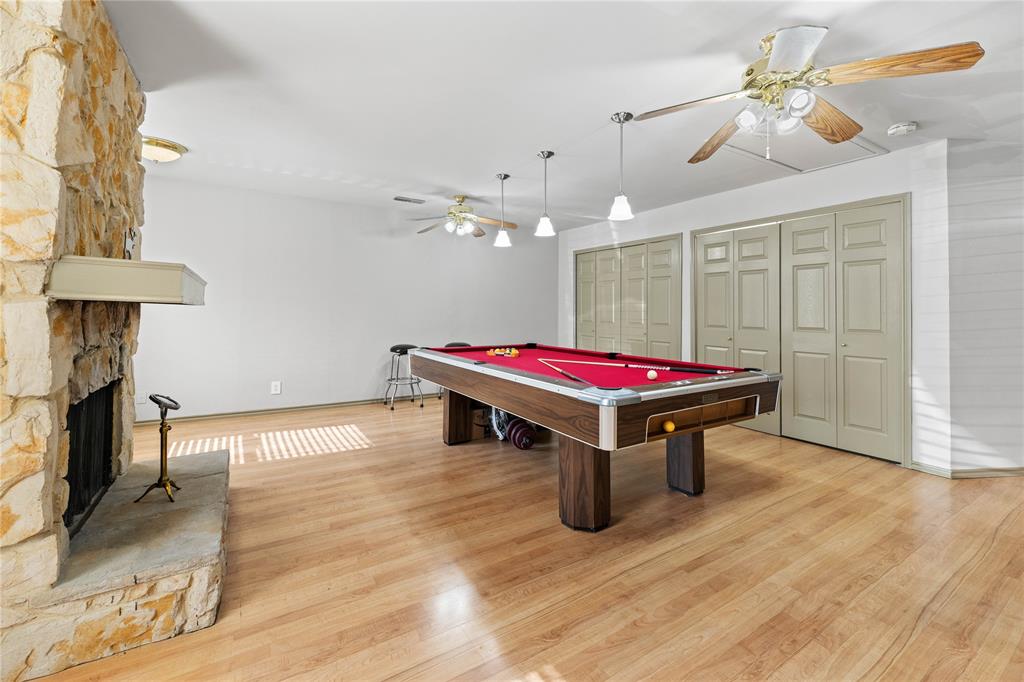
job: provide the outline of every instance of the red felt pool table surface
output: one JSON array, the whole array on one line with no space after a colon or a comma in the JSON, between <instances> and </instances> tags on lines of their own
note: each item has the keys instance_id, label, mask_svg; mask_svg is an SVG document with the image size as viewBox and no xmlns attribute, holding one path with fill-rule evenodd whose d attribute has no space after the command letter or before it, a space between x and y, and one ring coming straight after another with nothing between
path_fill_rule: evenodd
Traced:
<instances>
[{"instance_id":1,"label":"red felt pool table surface","mask_svg":"<svg viewBox=\"0 0 1024 682\"><path fill-rule=\"evenodd\" d=\"M527 344L498 344L491 346L450 347L429 349L477 362L481 361L495 366L512 368L555 379L566 380L563 375L538 360L544 359L598 388L625 388L655 385L683 380L708 378L708 374L674 371L660 371L657 380L648 380L646 369L580 364L566 362L561 364L557 361L617 362L638 363L685 368L691 367L743 372L742 368L712 365L604 352L575 349L537 344L534 348ZM520 353L518 357L486 355L491 348L517 348Z\"/></svg>"}]
</instances>

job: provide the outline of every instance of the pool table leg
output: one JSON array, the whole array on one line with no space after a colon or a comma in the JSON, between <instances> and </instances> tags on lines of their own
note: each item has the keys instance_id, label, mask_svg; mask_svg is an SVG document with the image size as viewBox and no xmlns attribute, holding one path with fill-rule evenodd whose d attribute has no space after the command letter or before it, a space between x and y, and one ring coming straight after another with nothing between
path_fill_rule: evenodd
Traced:
<instances>
[{"instance_id":1,"label":"pool table leg","mask_svg":"<svg viewBox=\"0 0 1024 682\"><path fill-rule=\"evenodd\" d=\"M666 441L667 481L670 488L692 496L700 495L704 492L705 482L704 459L704 434L702 430L669 438Z\"/></svg>"},{"instance_id":2,"label":"pool table leg","mask_svg":"<svg viewBox=\"0 0 1024 682\"><path fill-rule=\"evenodd\" d=\"M472 413L472 399L462 394L449 390L445 390L443 406L443 440L446 445L453 445L470 441L472 437L473 422Z\"/></svg>"},{"instance_id":3,"label":"pool table leg","mask_svg":"<svg viewBox=\"0 0 1024 682\"><path fill-rule=\"evenodd\" d=\"M565 436L559 436L559 512L562 523L575 530L599 531L610 524L610 453Z\"/></svg>"}]
</instances>

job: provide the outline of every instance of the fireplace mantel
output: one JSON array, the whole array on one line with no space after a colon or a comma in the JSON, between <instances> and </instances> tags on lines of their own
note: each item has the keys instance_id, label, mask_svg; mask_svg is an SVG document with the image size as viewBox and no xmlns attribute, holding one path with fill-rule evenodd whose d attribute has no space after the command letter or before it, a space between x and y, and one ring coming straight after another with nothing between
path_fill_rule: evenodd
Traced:
<instances>
[{"instance_id":1,"label":"fireplace mantel","mask_svg":"<svg viewBox=\"0 0 1024 682\"><path fill-rule=\"evenodd\" d=\"M78 256L62 256L53 266L45 293L49 298L67 300L133 302L170 304L203 305L206 281L182 263L175 263Z\"/></svg>"}]
</instances>

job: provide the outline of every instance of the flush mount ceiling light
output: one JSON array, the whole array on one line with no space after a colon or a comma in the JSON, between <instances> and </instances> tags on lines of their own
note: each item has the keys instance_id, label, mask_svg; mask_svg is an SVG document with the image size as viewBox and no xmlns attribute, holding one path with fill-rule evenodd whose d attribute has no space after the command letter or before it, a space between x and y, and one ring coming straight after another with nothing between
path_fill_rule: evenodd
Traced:
<instances>
[{"instance_id":1,"label":"flush mount ceiling light","mask_svg":"<svg viewBox=\"0 0 1024 682\"><path fill-rule=\"evenodd\" d=\"M623 127L625 123L633 119L633 114L629 112L619 112L612 115L611 120L619 125L620 130L619 161L619 193L614 199L608 218L610 221L624 221L633 219L633 214L628 199L623 191Z\"/></svg>"},{"instance_id":2,"label":"flush mount ceiling light","mask_svg":"<svg viewBox=\"0 0 1024 682\"><path fill-rule=\"evenodd\" d=\"M169 140L156 137L143 137L141 154L144 159L160 163L175 161L190 150L182 144Z\"/></svg>"},{"instance_id":3,"label":"flush mount ceiling light","mask_svg":"<svg viewBox=\"0 0 1024 682\"><path fill-rule=\"evenodd\" d=\"M544 210L542 215L538 222L534 235L538 237L550 237L555 235L552 223L548 215L547 206L547 160L555 155L553 151L542 151L537 154L544 160Z\"/></svg>"},{"instance_id":4,"label":"flush mount ceiling light","mask_svg":"<svg viewBox=\"0 0 1024 682\"><path fill-rule=\"evenodd\" d=\"M500 224L498 232L495 239L494 246L500 248L506 248L512 246L509 236L505 228L504 211L504 183L510 176L504 173L498 173L496 176L499 180L501 184Z\"/></svg>"}]
</instances>

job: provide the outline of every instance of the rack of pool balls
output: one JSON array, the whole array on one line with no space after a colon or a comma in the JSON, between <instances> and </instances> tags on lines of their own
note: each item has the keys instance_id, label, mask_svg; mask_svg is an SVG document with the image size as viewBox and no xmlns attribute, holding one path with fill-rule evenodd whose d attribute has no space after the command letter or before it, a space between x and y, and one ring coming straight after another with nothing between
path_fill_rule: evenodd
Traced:
<instances>
[{"instance_id":1,"label":"rack of pool balls","mask_svg":"<svg viewBox=\"0 0 1024 682\"><path fill-rule=\"evenodd\" d=\"M501 356L514 358L519 357L520 353L519 349L515 348L493 348L486 351L486 356Z\"/></svg>"}]
</instances>

